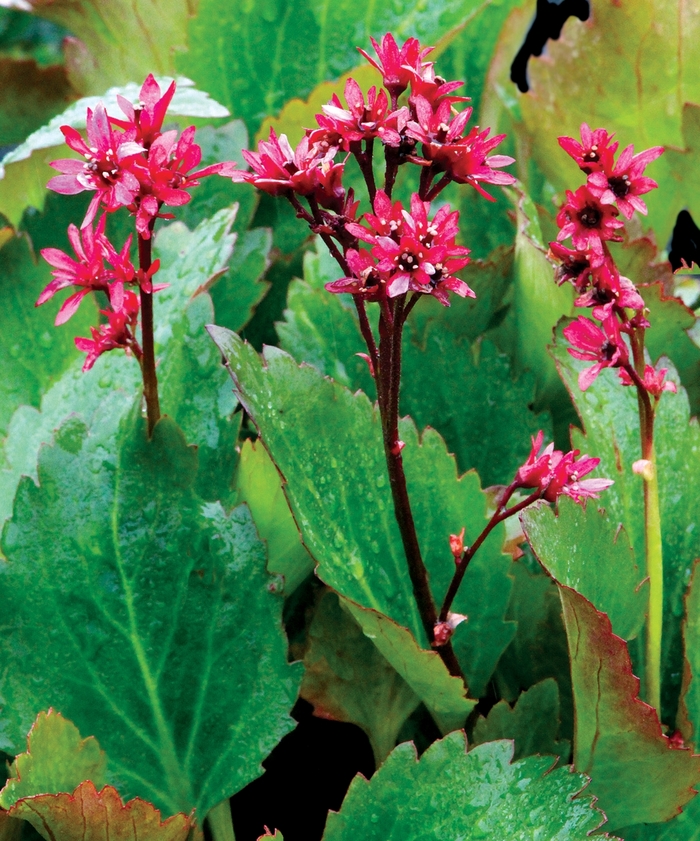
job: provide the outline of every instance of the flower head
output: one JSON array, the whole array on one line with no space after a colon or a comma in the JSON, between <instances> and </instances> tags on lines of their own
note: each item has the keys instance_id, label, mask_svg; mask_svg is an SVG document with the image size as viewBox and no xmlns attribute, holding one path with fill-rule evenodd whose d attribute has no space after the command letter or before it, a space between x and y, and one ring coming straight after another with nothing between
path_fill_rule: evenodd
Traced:
<instances>
[{"instance_id":1,"label":"flower head","mask_svg":"<svg viewBox=\"0 0 700 841\"><path fill-rule=\"evenodd\" d=\"M643 175L646 166L660 156L664 150L661 146L653 147L634 156L634 146L630 145L624 149L614 167L603 171L596 171L589 175L587 184L591 193L599 199L602 204L615 204L626 218L630 220L635 210L647 215L647 205L639 196L648 192L658 186L657 182Z\"/></svg>"},{"instance_id":2,"label":"flower head","mask_svg":"<svg viewBox=\"0 0 700 841\"><path fill-rule=\"evenodd\" d=\"M620 367L627 364L629 360L628 350L620 332L618 320L613 313L603 320L602 329L593 323L590 319L580 316L563 330L563 334L574 347L567 350L576 359L596 362L593 366L580 372L578 380L579 388L585 392L604 368L611 367Z\"/></svg>"},{"instance_id":3,"label":"flower head","mask_svg":"<svg viewBox=\"0 0 700 841\"><path fill-rule=\"evenodd\" d=\"M618 147L618 142L612 142L614 135L608 134L607 130L600 128L592 131L585 121L581 126L581 139L580 143L573 138L565 136L558 137L559 145L574 159L582 171L587 174L595 172L610 172L613 166L614 154Z\"/></svg>"},{"instance_id":4,"label":"flower head","mask_svg":"<svg viewBox=\"0 0 700 841\"><path fill-rule=\"evenodd\" d=\"M132 133L134 138L146 148L159 136L169 106L176 90L176 82L172 82L164 94L161 94L161 89L153 75L149 74L141 88L137 105L135 106L123 96L117 94L117 103L128 120L124 121L113 117L109 118L111 123Z\"/></svg>"},{"instance_id":5,"label":"flower head","mask_svg":"<svg viewBox=\"0 0 700 841\"><path fill-rule=\"evenodd\" d=\"M664 391L675 393L677 392L677 388L674 382L665 379L668 369L663 367L657 370L650 364L646 364L643 380L644 385L648 393L658 399ZM635 384L627 371L620 368L619 377L624 386L630 386Z\"/></svg>"},{"instance_id":6,"label":"flower head","mask_svg":"<svg viewBox=\"0 0 700 841\"><path fill-rule=\"evenodd\" d=\"M92 367L99 356L112 349L123 348L133 352L140 357L141 351L134 335L138 317L139 307L139 298L132 292L126 289L119 310L105 310L101 313L106 316L108 321L97 328L91 327L92 338L76 337L75 342L77 349L88 354L81 370L86 371Z\"/></svg>"},{"instance_id":7,"label":"flower head","mask_svg":"<svg viewBox=\"0 0 700 841\"><path fill-rule=\"evenodd\" d=\"M377 60L371 57L364 49L357 49L382 75L384 85L392 97L397 97L407 89L413 78L414 72L419 72L423 64L423 58L432 51L432 47L422 48L417 38L409 38L400 49L391 33L386 33L379 44L374 38L370 39L377 55Z\"/></svg>"},{"instance_id":8,"label":"flower head","mask_svg":"<svg viewBox=\"0 0 700 841\"><path fill-rule=\"evenodd\" d=\"M574 247L579 251L590 252L592 265L597 266L603 263L604 258L603 241L619 239L615 232L624 225L618 218L617 208L608 204L603 204L584 184L575 193L567 191L567 200L558 213L556 221L560 228L557 240L561 241L571 237Z\"/></svg>"}]
</instances>

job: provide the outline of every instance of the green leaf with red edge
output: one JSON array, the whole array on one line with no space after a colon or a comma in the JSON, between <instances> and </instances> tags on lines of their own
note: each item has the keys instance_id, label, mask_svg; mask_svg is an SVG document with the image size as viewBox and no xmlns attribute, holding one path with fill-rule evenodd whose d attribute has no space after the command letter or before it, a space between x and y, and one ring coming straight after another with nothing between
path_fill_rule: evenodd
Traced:
<instances>
[{"instance_id":1,"label":"green leaf with red edge","mask_svg":"<svg viewBox=\"0 0 700 841\"><path fill-rule=\"evenodd\" d=\"M465 841L527 841L536 837L556 841L584 841L605 819L592 805L584 777L565 768L552 769L553 757L532 757L512 763L513 744L502 740L481 745L467 753L464 734L458 731L435 743L418 759L413 744L399 745L369 781L359 775L353 780L340 810L329 814L323 841L347 841L358 838L368 841L416 841L428 838L459 838Z\"/></svg>"},{"instance_id":2,"label":"green leaf with red edge","mask_svg":"<svg viewBox=\"0 0 700 841\"><path fill-rule=\"evenodd\" d=\"M316 607L308 633L307 647L304 656L305 673L301 688L301 697L313 704L315 716L357 724L366 732L371 743L378 768L396 744L398 734L405 721L420 703L420 699L365 635L361 627L343 607L335 593L326 592Z\"/></svg>"},{"instance_id":3,"label":"green leaf with red edge","mask_svg":"<svg viewBox=\"0 0 700 841\"><path fill-rule=\"evenodd\" d=\"M10 816L26 820L47 841L101 841L106 837L117 838L121 841L187 841L195 825L192 817L181 813L162 820L161 814L151 803L137 798L124 803L115 788L107 785L99 792L91 781L84 781L71 793L45 794L19 800L10 811Z\"/></svg>"},{"instance_id":4,"label":"green leaf with red edge","mask_svg":"<svg viewBox=\"0 0 700 841\"><path fill-rule=\"evenodd\" d=\"M548 45L548 60L529 63L530 92L519 100L523 123L520 131L538 165L557 190L574 189L586 179L557 143L557 135L578 136L581 122L615 132L622 148L633 142L637 151L656 145L671 147L646 173L662 186L644 198L649 206L649 221L662 243L667 242L677 213L686 205L695 215L698 207L699 160L697 154L697 108L683 103L700 103L700 83L695 69L694 48L698 35L698 3L694 0L679 6L659 0L639 4L630 0L596 0L593 13L585 23L571 18L564 26L561 37ZM581 56L585 56L586 72L581 74Z\"/></svg>"},{"instance_id":5,"label":"green leaf with red edge","mask_svg":"<svg viewBox=\"0 0 700 841\"><path fill-rule=\"evenodd\" d=\"M649 595L644 572L639 567L624 530L619 528L590 502L585 509L567 497L559 499L557 514L547 503L540 503L523 511L520 516L525 535L534 553L544 568L558 583L571 588L588 599L595 607L608 615L616 634L626 640L634 638L642 630ZM601 504L606 502L602 493Z\"/></svg>"},{"instance_id":6,"label":"green leaf with red edge","mask_svg":"<svg viewBox=\"0 0 700 841\"><path fill-rule=\"evenodd\" d=\"M677 394L665 393L659 404L655 421L655 453L659 480L664 566L664 617L662 643L662 719L671 725L676 715L683 665L681 622L684 595L695 558L700 556L700 511L696 503L700 495L700 430L695 419L691 420L685 390L679 386ZM561 336L561 326L557 331L557 340L551 351L581 419L585 435L576 430L572 432L572 445L601 459L598 475L614 479L615 484L606 491L602 502L614 529L622 523L637 558L643 557L644 537L643 490L641 477L633 473L632 464L641 457L637 398L634 389L621 386L616 371L605 369L588 390L582 393L577 385L578 372L590 364L573 359L566 349L568 342ZM678 379L671 363L662 359L659 364L669 368L669 377L677 383Z\"/></svg>"},{"instance_id":7,"label":"green leaf with red edge","mask_svg":"<svg viewBox=\"0 0 700 841\"><path fill-rule=\"evenodd\" d=\"M97 309L92 299L85 300L79 311L67 325L56 328L53 323L60 304L56 298L35 310L35 302L51 278L51 269L39 255L33 255L26 236L10 238L0 250L0 432L6 432L13 412L21 404L38 407L42 393L81 355L74 346L74 334L89 331L89 325L97 320Z\"/></svg>"},{"instance_id":8,"label":"green leaf with red edge","mask_svg":"<svg viewBox=\"0 0 700 841\"><path fill-rule=\"evenodd\" d=\"M560 707L557 683L553 678L548 678L520 694L513 708L505 701L500 701L491 708L487 717L479 716L475 724L470 744L475 745L500 739L513 739L515 747L514 759L519 759L536 754L549 754L560 757L564 763L568 761L571 749L570 741L558 739L560 724Z\"/></svg>"},{"instance_id":9,"label":"green leaf with red edge","mask_svg":"<svg viewBox=\"0 0 700 841\"><path fill-rule=\"evenodd\" d=\"M364 394L353 394L306 365L299 367L288 355L275 348L265 348L263 359L236 335L222 328L212 326L209 331L228 360L238 396L261 433L261 438L283 478L285 492L307 548L318 564L318 575L337 592L364 608L376 610L410 631L421 646L427 643L406 570L404 553L394 515L382 445L378 414ZM406 418L400 426L405 466L418 534L436 600L440 604L452 576L454 563L449 551L448 536L466 526L466 541L473 540L487 524L486 501L474 472L460 478L439 434L429 428L420 439L414 424ZM453 609L471 617L457 628L453 641L473 691L483 691L500 655L513 636L514 625L503 620L512 583L508 575L511 561L500 552L504 532L497 528L476 557ZM397 662L384 651L385 655L407 681L411 682Z\"/></svg>"},{"instance_id":10,"label":"green leaf with red edge","mask_svg":"<svg viewBox=\"0 0 700 841\"><path fill-rule=\"evenodd\" d=\"M614 634L608 617L594 608L589 601L572 589L561 585L560 592L569 642L576 719L574 743L574 763L577 770L591 777L591 792L597 796L599 806L607 815L611 831L635 823L669 820L694 796L693 788L700 780L700 756L693 756L690 750L677 748L663 733L655 710L639 699L639 680L634 676L628 650L623 640Z\"/></svg>"},{"instance_id":11,"label":"green leaf with red edge","mask_svg":"<svg viewBox=\"0 0 700 841\"><path fill-rule=\"evenodd\" d=\"M283 591L285 595L291 594L313 570L313 560L304 546L283 492L280 475L262 444L247 439L241 446L234 481L236 504L246 503L250 509L260 537L267 544L268 572L284 577Z\"/></svg>"},{"instance_id":12,"label":"green leaf with red edge","mask_svg":"<svg viewBox=\"0 0 700 841\"><path fill-rule=\"evenodd\" d=\"M100 788L105 782L107 758L94 737L83 738L74 724L49 708L49 712L40 712L27 737L27 751L17 756L12 766L11 774L0 794L0 806L4 809L9 809L20 799L41 794L55 794L72 791L85 780L90 780Z\"/></svg>"},{"instance_id":13,"label":"green leaf with red edge","mask_svg":"<svg viewBox=\"0 0 700 841\"><path fill-rule=\"evenodd\" d=\"M37 711L54 705L83 732L94 734L108 755L108 773L124 796L145 796L166 813L197 811L203 818L211 808L261 774L260 763L294 724L289 716L301 678L300 667L288 665L286 640L281 621L282 599L270 589L263 548L245 505L226 514L219 503L205 503L194 493L198 457L172 419L162 417L149 440L137 406L117 431L95 427L88 433L80 419L70 418L57 433L55 445L40 449L38 487L27 477L19 485L12 519L4 528L3 545L7 558L0 577L0 589L6 610L0 644L3 669L0 690L4 699L3 749L16 753Z\"/></svg>"}]
</instances>

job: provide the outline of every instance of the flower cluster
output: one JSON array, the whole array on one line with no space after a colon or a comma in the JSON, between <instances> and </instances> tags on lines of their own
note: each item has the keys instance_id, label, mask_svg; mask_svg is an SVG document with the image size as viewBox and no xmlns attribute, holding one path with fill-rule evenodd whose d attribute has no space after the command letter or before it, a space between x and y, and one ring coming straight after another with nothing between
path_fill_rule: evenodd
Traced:
<instances>
[{"instance_id":1,"label":"flower cluster","mask_svg":"<svg viewBox=\"0 0 700 841\"><path fill-rule=\"evenodd\" d=\"M82 299L90 292L101 292L107 296L109 308L102 311L107 321L98 328L92 328L92 339L76 338L77 347L88 354L83 369L89 369L101 353L114 348L124 348L141 360L142 354L136 335L140 305L138 296L126 287L133 286L146 295L158 291L164 285L153 285L152 280L160 265L157 260L135 268L130 259L131 235L118 251L105 235L106 215L124 207L135 217L135 228L140 242L149 242L156 218L172 218L171 214L161 212L162 206L181 206L190 201L189 189L198 185L200 178L213 174L231 177L235 166L232 162L219 163L196 170L202 158L201 148L194 142L195 127L186 128L178 138L175 130L162 131L165 116L175 91L174 81L163 95L154 77L150 74L141 88L139 103L135 106L123 97L117 98L125 119L112 118L101 103L87 111L86 139L74 128L62 125L61 130L69 147L84 159L61 159L51 163L61 174L48 181L48 188L63 194L94 192L80 230L70 224L68 234L75 258L55 248L42 249L42 256L52 267L53 279L38 298L37 305L45 303L59 290L70 287L77 288L60 307L55 324L62 324L75 313ZM95 226L95 220L101 209L103 213Z\"/></svg>"},{"instance_id":2,"label":"flower cluster","mask_svg":"<svg viewBox=\"0 0 700 841\"><path fill-rule=\"evenodd\" d=\"M455 106L469 98L455 94L463 82L444 80L436 75L433 62L425 61L432 48L425 48L413 37L400 47L389 33L378 43L372 39L377 59L359 50L382 75L383 87L372 86L365 95L352 77L344 86L345 105L336 94L316 117L317 128L309 129L295 150L284 135L279 136L271 129L268 141L260 141L257 152L243 152L251 171L233 173L233 181L245 181L272 195L287 197L314 232L323 236L346 275L326 287L331 292L349 292L368 301L381 301L412 293L432 295L448 306L450 291L462 296L474 295L467 285L453 275L468 263L468 249L456 245L458 214L444 205L429 221L430 203L449 182L470 184L489 200L484 184L505 185L514 183L515 178L499 169L514 162L509 156L490 154L506 135L489 137L489 129L467 128L473 109L458 111ZM344 169L349 155L355 156L366 181L372 210L364 216L365 227L356 218L359 202L343 186ZM391 193L399 166L409 163L421 166L420 191L412 196L410 211L397 202L392 204ZM384 186L377 190L373 166L375 140L384 147L385 166ZM299 201L300 197L308 203L308 211Z\"/></svg>"},{"instance_id":3,"label":"flower cluster","mask_svg":"<svg viewBox=\"0 0 700 841\"><path fill-rule=\"evenodd\" d=\"M603 478L593 479L582 479L599 465L600 459L586 455L580 456L580 450L575 450L565 453L554 449L552 442L541 451L544 433L540 431L532 440L531 451L525 463L517 472L513 488L535 489L547 501L554 502L561 495L567 495L576 502L585 504L587 498L598 498L600 493L615 483L611 480Z\"/></svg>"},{"instance_id":4,"label":"flower cluster","mask_svg":"<svg viewBox=\"0 0 700 841\"><path fill-rule=\"evenodd\" d=\"M587 183L574 192L566 191L567 198L556 218L560 229L556 242L550 243L550 254L559 262L557 277L558 283L571 282L578 294L575 305L592 309L592 316L600 325L581 315L563 331L572 346L568 351L575 358L595 363L579 374L579 387L585 391L604 368L618 368L622 385L636 385L657 398L663 390L675 390L673 383L663 383L663 375L651 368L651 374L640 375L634 370L625 336L632 338L636 332L650 326L645 316L644 300L632 281L620 274L607 243L621 240L620 230L625 226L619 214L628 219L637 211L647 213L647 208L641 196L657 186L656 182L644 175L645 167L663 153L663 147L654 147L635 155L633 146L626 147L616 159L618 144L604 128L593 130L585 123L581 126L581 142L569 137L559 137L559 144L576 162L587 177ZM570 238L573 249L561 243ZM661 384L656 383L660 374Z\"/></svg>"}]
</instances>

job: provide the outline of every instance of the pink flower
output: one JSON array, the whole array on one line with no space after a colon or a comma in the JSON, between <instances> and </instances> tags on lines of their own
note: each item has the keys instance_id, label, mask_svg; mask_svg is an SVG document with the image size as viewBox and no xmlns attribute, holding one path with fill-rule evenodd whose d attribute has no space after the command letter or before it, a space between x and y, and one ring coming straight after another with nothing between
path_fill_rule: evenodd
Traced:
<instances>
[{"instance_id":1,"label":"pink flower","mask_svg":"<svg viewBox=\"0 0 700 841\"><path fill-rule=\"evenodd\" d=\"M600 459L583 456L577 461L580 451L574 450L567 453L554 449L552 442L540 453L544 433L540 431L532 440L531 451L524 465L516 472L515 483L516 487L538 489L544 499L553 502L562 494L568 496L578 503L584 503L589 498L598 498L599 493L610 487L614 482L608 479L581 479L598 466Z\"/></svg>"},{"instance_id":2,"label":"pink flower","mask_svg":"<svg viewBox=\"0 0 700 841\"><path fill-rule=\"evenodd\" d=\"M580 316L563 330L563 334L574 347L567 350L575 358L588 361L595 361L595 365L580 372L578 380L579 388L585 392L604 368L611 367L620 367L627 364L629 360L628 350L620 332L619 324L615 315L611 314L603 322L602 329L585 317Z\"/></svg>"},{"instance_id":3,"label":"pink flower","mask_svg":"<svg viewBox=\"0 0 700 841\"><path fill-rule=\"evenodd\" d=\"M71 223L68 228L68 238L78 259L74 259L57 248L46 248L41 250L42 257L53 267L52 274L54 279L43 290L36 303L38 307L52 298L57 291L75 285L80 289L68 297L61 306L55 320L57 326L68 321L77 310L82 299L91 291L108 291L110 274L104 267L104 238L105 216L102 216L96 231L91 223L80 231Z\"/></svg>"},{"instance_id":4,"label":"pink flower","mask_svg":"<svg viewBox=\"0 0 700 841\"><path fill-rule=\"evenodd\" d=\"M361 89L355 80L351 78L345 84L345 97L349 107L345 110L335 93L330 103L322 106L324 113L316 116L319 126L338 137L343 149L349 151L352 144L378 136L385 145L397 147L402 143L400 132L408 119L408 111L405 107L389 114L388 98L384 90L377 91L375 87L371 87L368 93L366 106Z\"/></svg>"},{"instance_id":5,"label":"pink flower","mask_svg":"<svg viewBox=\"0 0 700 841\"><path fill-rule=\"evenodd\" d=\"M646 166L660 156L664 150L661 146L653 147L636 155L632 154L635 148L631 145L624 149L612 170L594 172L589 175L587 184L591 193L599 199L602 204L616 204L626 219L630 219L636 210L643 214L647 214L646 204L639 196L657 187L657 182L643 175Z\"/></svg>"},{"instance_id":6,"label":"pink flower","mask_svg":"<svg viewBox=\"0 0 700 841\"><path fill-rule=\"evenodd\" d=\"M589 286L592 270L589 252L571 250L557 242L550 242L549 247L551 256L561 261L561 265L556 270L555 278L558 285L562 285L566 282L570 282L580 293Z\"/></svg>"},{"instance_id":7,"label":"pink flower","mask_svg":"<svg viewBox=\"0 0 700 841\"><path fill-rule=\"evenodd\" d=\"M443 154L444 147L449 147L461 139L465 128L472 114L472 108L468 107L453 117L451 103L447 100L442 100L434 111L433 105L424 97L418 94L413 101L417 120L408 121L406 128L406 134L414 139L423 143L423 153L426 159L438 163L443 159L448 163L451 159L447 153Z\"/></svg>"},{"instance_id":8,"label":"pink flower","mask_svg":"<svg viewBox=\"0 0 700 841\"><path fill-rule=\"evenodd\" d=\"M412 71L410 104L415 106L418 96L428 101L433 108L444 102L451 104L470 101L470 97L454 95L451 93L464 85L463 81L453 81L447 82L435 74L434 65L431 61L421 65Z\"/></svg>"},{"instance_id":9,"label":"pink flower","mask_svg":"<svg viewBox=\"0 0 700 841\"><path fill-rule=\"evenodd\" d=\"M128 119L124 121L111 117L109 119L112 124L132 133L135 140L147 148L157 138L160 133L166 113L176 89L176 82L172 82L165 93L161 96L161 89L153 75L149 74L141 88L139 96L139 101L136 107L128 100L121 95L117 95L117 101L120 108Z\"/></svg>"},{"instance_id":10,"label":"pink flower","mask_svg":"<svg viewBox=\"0 0 700 841\"><path fill-rule=\"evenodd\" d=\"M488 138L489 128L479 131L477 127L473 127L467 136L450 144L446 144L436 153L435 162L456 183L470 183L482 196L491 201L495 200L481 185L482 183L506 186L515 183L516 179L512 174L496 171L501 167L512 164L515 159L506 155L490 155L488 154L506 138L505 133Z\"/></svg>"},{"instance_id":11,"label":"pink flower","mask_svg":"<svg viewBox=\"0 0 700 841\"><path fill-rule=\"evenodd\" d=\"M676 393L677 389L675 382L665 380L668 369L663 367L657 371L652 365L646 363L643 381L644 385L648 393L658 399L664 391ZM621 381L624 386L630 386L635 384L627 371L620 368L619 375Z\"/></svg>"},{"instance_id":12,"label":"pink flower","mask_svg":"<svg viewBox=\"0 0 700 841\"><path fill-rule=\"evenodd\" d=\"M567 191L567 200L558 213L556 220L561 229L557 237L558 242L571 237L575 248L579 251L590 252L592 265L597 266L602 264L604 257L602 242L620 238L614 232L624 225L617 217L618 212L616 208L608 204L602 204L584 184L574 193Z\"/></svg>"},{"instance_id":13,"label":"pink flower","mask_svg":"<svg viewBox=\"0 0 700 841\"><path fill-rule=\"evenodd\" d=\"M369 231L361 225L355 222L350 222L345 225L346 230L363 241L375 244L378 236L401 236L404 228L404 210L400 201L393 203L381 188L375 193L374 208L375 214L369 213L365 214L363 218L369 223L371 230Z\"/></svg>"},{"instance_id":14,"label":"pink flower","mask_svg":"<svg viewBox=\"0 0 700 841\"><path fill-rule=\"evenodd\" d=\"M418 40L414 38L409 38L400 49L391 33L386 33L382 39L381 45L376 42L374 38L370 39L378 57L378 61L372 58L364 49L358 48L359 52L382 74L384 85L392 97L397 97L407 89L412 80L414 71L419 71L422 65L422 59L433 49L432 47L422 48Z\"/></svg>"},{"instance_id":15,"label":"pink flower","mask_svg":"<svg viewBox=\"0 0 700 841\"><path fill-rule=\"evenodd\" d=\"M562 136L558 138L559 145L573 158L584 173L602 172L606 173L612 170L614 154L619 144L615 142L611 144L614 135L610 135L605 129L600 128L592 131L585 121L581 126L581 143L570 137Z\"/></svg>"},{"instance_id":16,"label":"pink flower","mask_svg":"<svg viewBox=\"0 0 700 841\"><path fill-rule=\"evenodd\" d=\"M345 293L360 295L367 301L378 301L385 297L387 276L378 270L376 262L366 250L348 249L344 256L353 275L325 284L326 290L334 294Z\"/></svg>"},{"instance_id":17,"label":"pink flower","mask_svg":"<svg viewBox=\"0 0 700 841\"><path fill-rule=\"evenodd\" d=\"M88 190L97 192L88 208L82 227L89 225L94 219L100 204L110 213L120 207L132 204L139 190L139 181L130 170L129 165L135 156L143 152L143 147L135 142L131 133L122 134L112 130L103 104L99 102L94 111L87 109L87 144L77 130L69 126L62 126L61 130L69 147L84 156L85 163L72 159L63 159L51 162L51 166L63 174L49 180L47 187L55 192L70 195Z\"/></svg>"},{"instance_id":18,"label":"pink flower","mask_svg":"<svg viewBox=\"0 0 700 841\"><path fill-rule=\"evenodd\" d=\"M133 352L140 357L141 351L134 334L137 322L139 309L139 299L133 292L125 290L120 309L116 311L109 310L101 311L108 319L107 324L102 324L97 328L91 327L92 338L75 337L76 348L88 354L81 370L86 371L92 367L99 356L103 353L116 348L123 348Z\"/></svg>"},{"instance_id":19,"label":"pink flower","mask_svg":"<svg viewBox=\"0 0 700 841\"><path fill-rule=\"evenodd\" d=\"M633 282L629 279L620 275L615 266L606 262L594 272L591 288L575 300L575 305L579 307L593 307L592 314L597 320L604 321L614 310L631 309L642 311L646 305Z\"/></svg>"}]
</instances>

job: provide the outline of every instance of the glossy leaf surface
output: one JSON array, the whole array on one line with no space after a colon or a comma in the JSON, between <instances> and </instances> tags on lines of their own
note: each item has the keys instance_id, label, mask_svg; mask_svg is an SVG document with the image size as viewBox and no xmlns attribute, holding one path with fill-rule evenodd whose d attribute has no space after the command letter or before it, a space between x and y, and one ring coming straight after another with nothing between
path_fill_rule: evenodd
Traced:
<instances>
[{"instance_id":1,"label":"glossy leaf surface","mask_svg":"<svg viewBox=\"0 0 700 841\"><path fill-rule=\"evenodd\" d=\"M200 815L259 775L261 761L293 724L288 715L296 697L300 669L287 665L286 640L281 627L281 598L269 591L264 552L247 509L241 507L226 515L219 504L203 504L193 491L198 459L173 421L163 417L148 442L143 419L131 416L113 440L87 430L77 419L67 421L56 436L56 445L41 450L37 488L30 478L20 484L13 519L5 528L3 543L7 559L0 585L8 612L3 634L3 695L7 702L4 749L16 751L37 711L53 705L85 732L95 735L109 757L108 771L125 796L143 795L168 814L197 808Z\"/></svg>"},{"instance_id":2,"label":"glossy leaf surface","mask_svg":"<svg viewBox=\"0 0 700 841\"><path fill-rule=\"evenodd\" d=\"M501 841L506 838L518 841L539 837L560 841L583 841L602 822L602 814L592 807L590 796L580 794L586 779L564 768L551 771L551 757L533 757L512 764L513 746L508 741L491 742L466 753L464 734L457 732L433 744L418 761L411 743L399 745L369 782L358 775L352 783L339 813L329 814L324 841L341 841L352 838L413 841L413 839L457 837L470 841ZM439 803L434 799L439 791Z\"/></svg>"},{"instance_id":3,"label":"glossy leaf surface","mask_svg":"<svg viewBox=\"0 0 700 841\"><path fill-rule=\"evenodd\" d=\"M635 823L663 821L673 817L693 796L693 788L700 780L700 756L692 756L690 750L677 749L662 732L656 711L639 699L639 681L634 675L625 642L613 633L608 617L596 610L585 598L569 588L563 586L560 590L569 641L576 720L574 744L574 763L577 770L591 777L591 789L608 818L612 830Z\"/></svg>"}]
</instances>

